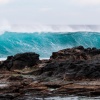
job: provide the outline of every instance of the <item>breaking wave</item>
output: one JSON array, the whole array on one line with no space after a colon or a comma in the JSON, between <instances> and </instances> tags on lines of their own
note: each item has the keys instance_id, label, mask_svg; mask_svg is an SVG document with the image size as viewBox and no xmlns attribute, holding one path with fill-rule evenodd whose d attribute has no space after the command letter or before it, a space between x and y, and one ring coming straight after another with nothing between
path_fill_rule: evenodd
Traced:
<instances>
[{"instance_id":1,"label":"breaking wave","mask_svg":"<svg viewBox=\"0 0 100 100\"><path fill-rule=\"evenodd\" d=\"M50 31L52 32L46 31L48 32L44 31L45 32L41 31L41 33L37 31L38 32L33 31L35 32L17 32L19 31L13 32L14 31L10 32L6 31L2 34L0 36L0 58L4 58L8 56L9 55L13 55L17 53L26 52L35 52L41 55L40 56L40 57L45 58L49 58L52 53L53 52L57 51L61 49L68 48L81 45L85 47L95 47L100 48L100 33L98 32L93 31L95 32L82 31L82 30L80 31L72 32L64 31L66 32L62 31L64 32L58 31ZM92 26L91 29L93 29Z\"/></svg>"}]
</instances>

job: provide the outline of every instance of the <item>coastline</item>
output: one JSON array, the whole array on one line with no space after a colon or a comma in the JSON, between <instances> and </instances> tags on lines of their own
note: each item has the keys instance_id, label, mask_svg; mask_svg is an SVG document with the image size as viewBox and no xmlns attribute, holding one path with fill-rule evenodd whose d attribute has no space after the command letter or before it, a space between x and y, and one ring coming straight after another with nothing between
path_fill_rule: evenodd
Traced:
<instances>
[{"instance_id":1,"label":"coastline","mask_svg":"<svg viewBox=\"0 0 100 100\"><path fill-rule=\"evenodd\" d=\"M41 57L40 60L49 60L51 58L47 57L49 58ZM7 59L7 57L3 58L0 58L0 61L3 61Z\"/></svg>"},{"instance_id":2,"label":"coastline","mask_svg":"<svg viewBox=\"0 0 100 100\"><path fill-rule=\"evenodd\" d=\"M100 73L99 75L100 67L100 61L99 63L100 57L100 50L95 48L85 48L81 46L77 47L71 48L61 50L57 52L53 52L50 58L51 59L39 59L39 55L35 53L30 52L28 53L17 54L13 56L9 56L6 61L1 61L0 66L1 69L0 74L0 100L4 100L1 98L9 98L9 100L13 100L11 99L17 100L21 100L17 98L22 98L26 100L28 100L24 98L31 96L32 95L34 97L50 97L74 95L75 96L88 96L86 97L100 96Z\"/></svg>"}]
</instances>

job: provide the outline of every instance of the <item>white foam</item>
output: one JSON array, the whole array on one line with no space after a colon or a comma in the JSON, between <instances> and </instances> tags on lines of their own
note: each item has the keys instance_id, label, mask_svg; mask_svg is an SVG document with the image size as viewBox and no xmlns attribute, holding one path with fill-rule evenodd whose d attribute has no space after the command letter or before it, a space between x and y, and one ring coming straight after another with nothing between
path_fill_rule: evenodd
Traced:
<instances>
[{"instance_id":1,"label":"white foam","mask_svg":"<svg viewBox=\"0 0 100 100\"><path fill-rule=\"evenodd\" d=\"M0 61L3 61L7 59L8 58L0 58Z\"/></svg>"},{"instance_id":2,"label":"white foam","mask_svg":"<svg viewBox=\"0 0 100 100\"><path fill-rule=\"evenodd\" d=\"M40 60L49 60L51 58L40 58Z\"/></svg>"}]
</instances>

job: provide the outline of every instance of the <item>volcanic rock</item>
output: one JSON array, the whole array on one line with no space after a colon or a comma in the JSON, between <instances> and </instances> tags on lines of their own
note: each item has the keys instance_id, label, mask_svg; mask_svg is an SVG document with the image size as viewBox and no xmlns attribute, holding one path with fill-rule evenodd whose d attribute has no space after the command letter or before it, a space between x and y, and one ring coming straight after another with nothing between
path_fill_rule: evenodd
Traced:
<instances>
[{"instance_id":1,"label":"volcanic rock","mask_svg":"<svg viewBox=\"0 0 100 100\"><path fill-rule=\"evenodd\" d=\"M85 49L84 47L80 46L78 47L77 47L66 49L61 50L57 52L54 52L50 58L50 59L46 65L37 71L37 74L41 76L44 80L45 79L47 78L45 77L58 78L65 80L74 80L78 79L76 80L83 79L99 79L100 77L100 50L95 48L89 48Z\"/></svg>"},{"instance_id":2,"label":"volcanic rock","mask_svg":"<svg viewBox=\"0 0 100 100\"><path fill-rule=\"evenodd\" d=\"M39 62L39 55L33 52L26 52L28 53L23 53L17 54L13 56L8 56L7 60L4 61L0 66L2 68L7 68L8 70L13 69L22 69L26 67L31 67L35 65Z\"/></svg>"},{"instance_id":3,"label":"volcanic rock","mask_svg":"<svg viewBox=\"0 0 100 100\"><path fill-rule=\"evenodd\" d=\"M50 60L74 60L72 61L81 60L88 60L92 59L96 57L97 59L99 57L100 59L100 49L93 48L89 48L85 49L83 46L79 46L79 47L70 48L61 50L57 52L53 52L51 58L50 56Z\"/></svg>"},{"instance_id":4,"label":"volcanic rock","mask_svg":"<svg viewBox=\"0 0 100 100\"><path fill-rule=\"evenodd\" d=\"M10 100L28 100L24 98L26 98L30 97L31 95L33 99L36 96L41 96L45 97L46 96L52 96L71 95L100 96L100 49L92 48L84 48L83 46L79 46L79 47L70 48L61 50L53 53L49 60L39 60L39 55L35 53L26 53L18 54L14 56L9 56L5 61L0 63L1 64L1 68L14 69L19 69L17 70L15 70L7 71L8 70L2 71L2 69L1 69L2 73L0 79L1 88L0 89L0 100ZM28 72L27 68L24 70L19 70L25 68L26 65L29 69L29 71ZM30 70L30 67L34 68ZM25 73L27 72L28 74L26 75ZM1 86L4 85L4 87ZM5 85L6 83L6 87Z\"/></svg>"}]
</instances>

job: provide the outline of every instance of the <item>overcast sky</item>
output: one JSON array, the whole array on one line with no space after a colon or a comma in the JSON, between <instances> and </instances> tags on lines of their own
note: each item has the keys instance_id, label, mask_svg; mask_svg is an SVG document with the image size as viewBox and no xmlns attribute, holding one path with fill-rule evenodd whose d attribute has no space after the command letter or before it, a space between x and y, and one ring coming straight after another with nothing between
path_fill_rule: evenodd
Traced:
<instances>
[{"instance_id":1,"label":"overcast sky","mask_svg":"<svg viewBox=\"0 0 100 100\"><path fill-rule=\"evenodd\" d=\"M0 0L0 23L4 23L19 24L27 24L25 25L32 24L38 24L55 25L60 25L79 24L77 25L84 24L99 24L100 26L100 0Z\"/></svg>"}]
</instances>

